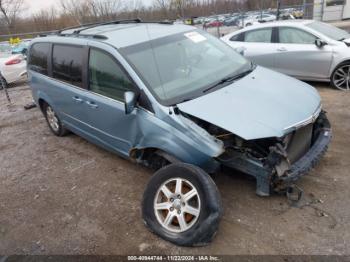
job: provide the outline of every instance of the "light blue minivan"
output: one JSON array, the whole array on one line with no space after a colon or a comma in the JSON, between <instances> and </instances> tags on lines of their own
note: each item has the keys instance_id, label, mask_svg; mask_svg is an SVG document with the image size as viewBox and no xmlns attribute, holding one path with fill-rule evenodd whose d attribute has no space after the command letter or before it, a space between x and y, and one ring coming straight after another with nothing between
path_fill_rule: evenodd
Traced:
<instances>
[{"instance_id":1,"label":"light blue minivan","mask_svg":"<svg viewBox=\"0 0 350 262\"><path fill-rule=\"evenodd\" d=\"M320 96L314 88L295 79L256 65L248 61L220 40L194 27L167 23L144 23L137 19L132 20L93 24L63 30L51 35L42 36L33 40L29 48L28 61L28 73L34 99L46 118L50 128L55 135L62 136L71 131L100 146L119 155L158 170L151 179L144 193L142 211L144 222L153 232L178 245L203 245L209 243L217 230L222 211L220 196L210 175L225 166L231 168L232 172L241 171L256 178L258 195L267 196L272 192L286 189L291 183L309 171L325 152L331 139L331 128L321 104Z\"/></svg>"}]
</instances>

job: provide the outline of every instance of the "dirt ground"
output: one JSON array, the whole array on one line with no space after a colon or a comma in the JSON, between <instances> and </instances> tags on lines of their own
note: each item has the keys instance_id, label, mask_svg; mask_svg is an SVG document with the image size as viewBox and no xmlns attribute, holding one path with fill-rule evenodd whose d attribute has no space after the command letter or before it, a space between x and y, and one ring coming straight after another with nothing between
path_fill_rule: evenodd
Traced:
<instances>
[{"instance_id":1,"label":"dirt ground","mask_svg":"<svg viewBox=\"0 0 350 262\"><path fill-rule=\"evenodd\" d=\"M285 197L276 195L264 199L255 195L255 181L244 175L233 172L220 174L214 177L222 196L224 209L224 214L217 236L209 246L200 248L181 248L166 242L149 232L143 224L141 217L140 204L144 188L152 173L147 169L122 159L72 134L60 139L52 135L39 109L24 110L22 106L31 101L31 94L28 86L22 84L9 90L14 104L8 107L3 90L0 93L0 254L105 254L132 255L144 253L151 254L322 254L350 254L350 94L332 89L326 84L310 83L317 86L333 126L334 136L330 149L321 163L307 176L297 183L305 192L302 208L291 207Z\"/></svg>"}]
</instances>

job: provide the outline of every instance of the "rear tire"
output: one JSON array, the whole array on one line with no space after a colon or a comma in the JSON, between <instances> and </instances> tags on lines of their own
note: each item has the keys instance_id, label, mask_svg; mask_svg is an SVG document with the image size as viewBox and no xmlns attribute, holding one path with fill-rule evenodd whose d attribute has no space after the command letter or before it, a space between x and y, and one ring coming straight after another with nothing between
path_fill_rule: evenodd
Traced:
<instances>
[{"instance_id":1,"label":"rear tire","mask_svg":"<svg viewBox=\"0 0 350 262\"><path fill-rule=\"evenodd\" d=\"M50 129L55 135L61 137L66 135L69 131L65 128L63 126L59 118L55 112L49 104L45 103L43 105L43 112Z\"/></svg>"},{"instance_id":2,"label":"rear tire","mask_svg":"<svg viewBox=\"0 0 350 262\"><path fill-rule=\"evenodd\" d=\"M177 245L186 246L201 246L206 245L211 242L217 231L222 214L222 207L220 195L215 184L208 174L198 167L188 164L181 163L177 164L172 164L161 169L156 172L149 182L143 196L142 209L142 213L145 224L150 230L164 239Z\"/></svg>"}]
</instances>

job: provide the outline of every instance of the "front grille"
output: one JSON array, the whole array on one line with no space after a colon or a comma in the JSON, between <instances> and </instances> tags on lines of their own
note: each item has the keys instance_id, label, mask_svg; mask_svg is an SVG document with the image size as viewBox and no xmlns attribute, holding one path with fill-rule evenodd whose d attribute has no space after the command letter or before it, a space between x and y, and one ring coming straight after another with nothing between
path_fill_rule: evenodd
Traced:
<instances>
[{"instance_id":1,"label":"front grille","mask_svg":"<svg viewBox=\"0 0 350 262\"><path fill-rule=\"evenodd\" d=\"M291 163L292 164L296 162L298 160L310 149L312 140L313 128L313 124L309 124L297 130L293 133L291 138L288 144L287 149L288 157Z\"/></svg>"}]
</instances>

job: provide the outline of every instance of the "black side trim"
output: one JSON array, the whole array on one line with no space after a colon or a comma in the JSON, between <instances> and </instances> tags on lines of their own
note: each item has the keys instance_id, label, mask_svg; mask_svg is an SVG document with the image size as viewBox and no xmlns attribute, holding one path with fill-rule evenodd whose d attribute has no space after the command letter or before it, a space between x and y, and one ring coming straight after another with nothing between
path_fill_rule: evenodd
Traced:
<instances>
[{"instance_id":1,"label":"black side trim","mask_svg":"<svg viewBox=\"0 0 350 262\"><path fill-rule=\"evenodd\" d=\"M140 107L141 107L153 113L155 113L153 108L152 104L145 93L144 90L141 90L139 93L138 103Z\"/></svg>"},{"instance_id":2,"label":"black side trim","mask_svg":"<svg viewBox=\"0 0 350 262\"><path fill-rule=\"evenodd\" d=\"M272 27L272 36L271 43L278 43L279 41L279 32L278 27Z\"/></svg>"}]
</instances>

